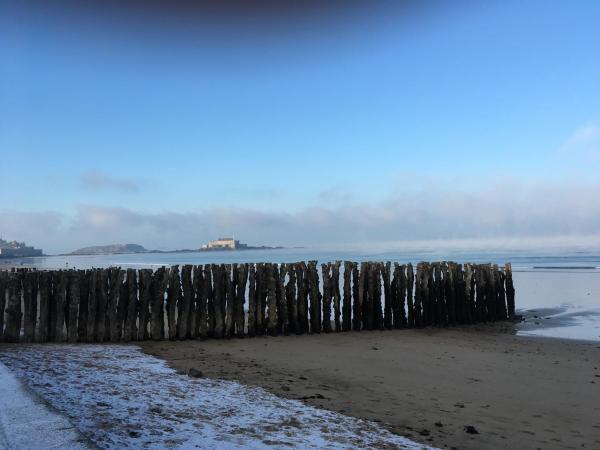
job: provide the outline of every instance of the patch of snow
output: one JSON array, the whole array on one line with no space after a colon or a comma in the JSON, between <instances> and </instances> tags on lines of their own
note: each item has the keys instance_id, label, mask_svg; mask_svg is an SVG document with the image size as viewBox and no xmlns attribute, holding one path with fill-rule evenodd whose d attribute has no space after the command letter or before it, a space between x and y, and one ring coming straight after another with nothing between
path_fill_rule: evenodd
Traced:
<instances>
[{"instance_id":1,"label":"patch of snow","mask_svg":"<svg viewBox=\"0 0 600 450\"><path fill-rule=\"evenodd\" d=\"M306 405L299 401L280 398L262 389L224 380L196 379L176 373L163 361L142 352L135 346L113 345L30 345L5 348L0 353L0 359L53 406L66 414L77 428L99 447L108 449L139 448L155 449L164 448L242 448L257 449L272 447L348 449L358 448L432 449L390 432L379 425Z\"/></svg>"}]
</instances>

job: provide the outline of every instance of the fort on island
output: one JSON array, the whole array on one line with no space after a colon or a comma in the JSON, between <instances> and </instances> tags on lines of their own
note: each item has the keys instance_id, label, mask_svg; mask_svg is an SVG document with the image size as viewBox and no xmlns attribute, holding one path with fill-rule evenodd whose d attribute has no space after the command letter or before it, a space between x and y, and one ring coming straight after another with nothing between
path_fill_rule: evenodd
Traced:
<instances>
[{"instance_id":1,"label":"fort on island","mask_svg":"<svg viewBox=\"0 0 600 450\"><path fill-rule=\"evenodd\" d=\"M42 256L43 254L42 249L37 249L31 246L27 246L24 242L10 241L10 242L0 238L0 258L12 258L25 257Z\"/></svg>"},{"instance_id":2,"label":"fort on island","mask_svg":"<svg viewBox=\"0 0 600 450\"><path fill-rule=\"evenodd\" d=\"M219 238L215 240L210 241L206 244L202 246L202 249L213 249L211 250L220 249L233 249L231 250L240 249L244 249L248 247L247 244L242 244L239 240L235 240L233 237L229 238L228 236L224 238Z\"/></svg>"}]
</instances>

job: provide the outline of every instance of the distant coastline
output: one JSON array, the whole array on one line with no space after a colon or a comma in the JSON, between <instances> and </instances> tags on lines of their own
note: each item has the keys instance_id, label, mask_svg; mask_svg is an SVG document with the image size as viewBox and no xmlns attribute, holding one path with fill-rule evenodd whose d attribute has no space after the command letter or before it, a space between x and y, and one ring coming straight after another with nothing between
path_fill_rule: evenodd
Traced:
<instances>
[{"instance_id":1,"label":"distant coastline","mask_svg":"<svg viewBox=\"0 0 600 450\"><path fill-rule=\"evenodd\" d=\"M254 250L269 250L286 249L282 246L248 246L246 245L235 248L225 247L203 247L199 249L186 249L164 250L153 249L149 250L138 244L112 244L108 245L84 247L69 253L58 254L54 256L91 256L112 255L135 254L155 254L178 253L224 252Z\"/></svg>"}]
</instances>

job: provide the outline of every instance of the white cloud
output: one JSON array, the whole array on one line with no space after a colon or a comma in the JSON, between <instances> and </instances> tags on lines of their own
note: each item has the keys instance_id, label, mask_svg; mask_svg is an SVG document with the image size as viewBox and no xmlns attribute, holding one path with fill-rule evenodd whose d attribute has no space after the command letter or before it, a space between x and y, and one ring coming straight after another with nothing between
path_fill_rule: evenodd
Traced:
<instances>
[{"instance_id":1,"label":"white cloud","mask_svg":"<svg viewBox=\"0 0 600 450\"><path fill-rule=\"evenodd\" d=\"M561 148L561 153L568 156L578 158L582 158L587 161L600 161L600 123L596 122L588 122L576 130L565 142Z\"/></svg>"},{"instance_id":2,"label":"white cloud","mask_svg":"<svg viewBox=\"0 0 600 450\"><path fill-rule=\"evenodd\" d=\"M106 189L115 190L123 192L136 192L140 190L139 182L133 179L121 178L110 176L104 172L99 170L91 170L81 175L81 183L85 188L92 189Z\"/></svg>"},{"instance_id":3,"label":"white cloud","mask_svg":"<svg viewBox=\"0 0 600 450\"><path fill-rule=\"evenodd\" d=\"M50 252L69 251L82 246L126 242L142 244L148 248L196 248L209 239L232 233L251 244L331 247L366 245L411 241L460 242L467 240L519 240L523 242L556 237L572 239L600 235L600 183L575 184L571 183L543 183L534 184L513 180L489 185L478 191L451 190L446 187L435 187L408 195L400 191L381 202L340 204L324 207L316 206L293 213L263 211L254 209L226 208L184 212L166 211L145 212L124 208L82 205L70 216L56 212L27 212L11 210L0 211L0 229L7 238L27 241Z\"/></svg>"}]
</instances>

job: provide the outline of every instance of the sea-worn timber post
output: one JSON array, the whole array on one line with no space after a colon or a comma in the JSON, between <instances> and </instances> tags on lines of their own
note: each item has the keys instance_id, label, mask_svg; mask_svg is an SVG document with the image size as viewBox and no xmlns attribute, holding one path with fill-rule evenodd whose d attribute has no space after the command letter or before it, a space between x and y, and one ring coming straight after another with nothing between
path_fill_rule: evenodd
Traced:
<instances>
[{"instance_id":1,"label":"sea-worn timber post","mask_svg":"<svg viewBox=\"0 0 600 450\"><path fill-rule=\"evenodd\" d=\"M391 266L391 262L386 262L383 266L382 275L383 275L384 309L384 314L383 327L388 330L393 328L393 307L396 302L395 298L396 292L392 285L396 283L393 277Z\"/></svg>"},{"instance_id":2,"label":"sea-worn timber post","mask_svg":"<svg viewBox=\"0 0 600 450\"><path fill-rule=\"evenodd\" d=\"M108 312L109 292L109 272L105 269L100 269L98 272L96 282L97 307L96 312L96 322L95 326L96 332L96 342L103 342L109 340L110 334L109 336L108 320L107 316Z\"/></svg>"},{"instance_id":3,"label":"sea-worn timber post","mask_svg":"<svg viewBox=\"0 0 600 450\"><path fill-rule=\"evenodd\" d=\"M74 343L78 341L78 314L80 299L80 276L79 271L74 270L69 272L69 278L67 314L67 342Z\"/></svg>"},{"instance_id":4,"label":"sea-worn timber post","mask_svg":"<svg viewBox=\"0 0 600 450\"><path fill-rule=\"evenodd\" d=\"M156 341L164 339L165 335L164 322L164 314L165 292L167 286L169 274L165 267L160 267L152 274L151 295L151 302L150 307L151 311L150 318L150 334L151 339Z\"/></svg>"},{"instance_id":5,"label":"sea-worn timber post","mask_svg":"<svg viewBox=\"0 0 600 450\"><path fill-rule=\"evenodd\" d=\"M506 300L505 287L505 275L503 270L495 266L496 283L497 291L497 304L498 320L506 320L508 317Z\"/></svg>"},{"instance_id":6,"label":"sea-worn timber post","mask_svg":"<svg viewBox=\"0 0 600 450\"><path fill-rule=\"evenodd\" d=\"M152 269L141 269L138 274L139 276L139 320L137 336L137 340L143 341L149 339L150 335L149 329L150 315L150 307L152 296Z\"/></svg>"},{"instance_id":7,"label":"sea-worn timber post","mask_svg":"<svg viewBox=\"0 0 600 450\"><path fill-rule=\"evenodd\" d=\"M218 338L223 338L224 334L224 307L225 297L224 274L224 266L213 264L211 266L212 276L214 287L213 312L214 318L214 324L213 337Z\"/></svg>"},{"instance_id":8,"label":"sea-worn timber post","mask_svg":"<svg viewBox=\"0 0 600 450\"><path fill-rule=\"evenodd\" d=\"M487 290L487 300L488 314L487 321L493 321L497 319L496 300L496 286L494 272L494 267L491 263L486 266L486 271L485 275L487 279L486 278Z\"/></svg>"},{"instance_id":9,"label":"sea-worn timber post","mask_svg":"<svg viewBox=\"0 0 600 450\"><path fill-rule=\"evenodd\" d=\"M343 283L343 293L342 316L342 331L351 331L352 301L352 287L351 283L352 271L352 262L348 261L344 261Z\"/></svg>"},{"instance_id":10,"label":"sea-worn timber post","mask_svg":"<svg viewBox=\"0 0 600 450\"><path fill-rule=\"evenodd\" d=\"M40 343L44 343L48 341L49 329L49 298L51 287L51 273L43 270L39 275L39 319L36 334L36 342ZM4 298L4 292L2 286L2 273L0 273L0 337L3 326L4 310L2 303Z\"/></svg>"},{"instance_id":11,"label":"sea-worn timber post","mask_svg":"<svg viewBox=\"0 0 600 450\"><path fill-rule=\"evenodd\" d=\"M55 303L55 325L53 337L55 342L63 342L66 340L65 325L65 311L67 303L67 290L69 275L69 271L58 272L58 280L56 280L54 293Z\"/></svg>"},{"instance_id":12,"label":"sea-worn timber post","mask_svg":"<svg viewBox=\"0 0 600 450\"><path fill-rule=\"evenodd\" d=\"M248 304L247 327L247 332L249 337L254 337L256 334L257 303L257 295L256 272L256 264L249 264L248 282L249 286Z\"/></svg>"},{"instance_id":13,"label":"sea-worn timber post","mask_svg":"<svg viewBox=\"0 0 600 450\"><path fill-rule=\"evenodd\" d=\"M297 272L295 264L290 263L286 266L288 277L288 281L285 287L285 294L287 306L289 327L289 333L299 333L298 301L297 294Z\"/></svg>"},{"instance_id":14,"label":"sea-worn timber post","mask_svg":"<svg viewBox=\"0 0 600 450\"><path fill-rule=\"evenodd\" d=\"M212 275L213 271L211 264L206 264L203 269L204 285L204 289L203 290L206 303L207 325L207 337L214 337L215 320L214 305L214 300L215 292L213 284L213 279Z\"/></svg>"},{"instance_id":15,"label":"sea-worn timber post","mask_svg":"<svg viewBox=\"0 0 600 450\"><path fill-rule=\"evenodd\" d=\"M193 338L197 338L206 339L207 335L207 305L206 296L204 290L204 273L202 265L195 265L193 268L193 287L194 293L195 313L194 327L192 335Z\"/></svg>"},{"instance_id":16,"label":"sea-worn timber post","mask_svg":"<svg viewBox=\"0 0 600 450\"><path fill-rule=\"evenodd\" d=\"M352 306L351 304L352 314L351 320L352 326L352 330L356 331L360 331L361 327L362 320L361 315L362 310L362 306L357 304L359 300L360 294L360 279L359 266L357 262L353 262L351 266L352 276Z\"/></svg>"},{"instance_id":17,"label":"sea-worn timber post","mask_svg":"<svg viewBox=\"0 0 600 450\"><path fill-rule=\"evenodd\" d=\"M183 265L181 271L181 277L182 295L179 297L177 325L177 335L178 339L185 339L191 337L191 333L190 322L193 315L192 310L193 299L194 295L192 281L192 265Z\"/></svg>"},{"instance_id":18,"label":"sea-worn timber post","mask_svg":"<svg viewBox=\"0 0 600 450\"><path fill-rule=\"evenodd\" d=\"M233 264L224 264L223 279L225 294L224 329L224 336L227 338L231 338L234 334L234 322L233 318L235 297L235 277L232 276Z\"/></svg>"},{"instance_id":19,"label":"sea-worn timber post","mask_svg":"<svg viewBox=\"0 0 600 450\"><path fill-rule=\"evenodd\" d=\"M321 333L321 295L319 291L319 278L317 268L317 261L309 261L307 268L307 274L309 283L310 305L310 333Z\"/></svg>"},{"instance_id":20,"label":"sea-worn timber post","mask_svg":"<svg viewBox=\"0 0 600 450\"><path fill-rule=\"evenodd\" d=\"M21 275L18 273L10 273L6 285L7 297L5 313L5 317L4 342L18 342L20 335L22 318L21 303L21 294L22 290L21 285Z\"/></svg>"},{"instance_id":21,"label":"sea-worn timber post","mask_svg":"<svg viewBox=\"0 0 600 450\"><path fill-rule=\"evenodd\" d=\"M278 265L274 263L274 271L276 286L277 319L277 329L279 334L289 335L289 320L287 307L287 303L285 295L285 281L287 274L286 264L282 263Z\"/></svg>"},{"instance_id":22,"label":"sea-worn timber post","mask_svg":"<svg viewBox=\"0 0 600 450\"><path fill-rule=\"evenodd\" d=\"M91 271L90 269L80 271L80 296L78 320L78 340L81 342L87 342L88 309L89 295Z\"/></svg>"},{"instance_id":23,"label":"sea-worn timber post","mask_svg":"<svg viewBox=\"0 0 600 450\"><path fill-rule=\"evenodd\" d=\"M408 263L406 269L406 291L407 313L407 326L410 328L414 328L416 325L415 309L413 297L413 294L415 282L415 278L414 271L412 263Z\"/></svg>"},{"instance_id":24,"label":"sea-worn timber post","mask_svg":"<svg viewBox=\"0 0 600 450\"><path fill-rule=\"evenodd\" d=\"M244 308L246 288L248 276L248 264L244 263L239 265L236 270L237 274L236 278L237 280L236 284L237 288L234 312L235 321L236 335L239 338L243 338L245 334L245 319Z\"/></svg>"},{"instance_id":25,"label":"sea-worn timber post","mask_svg":"<svg viewBox=\"0 0 600 450\"><path fill-rule=\"evenodd\" d=\"M363 261L360 265L360 271L358 277L358 294L354 296L354 301L353 318L354 316L353 327L354 331L360 331L365 328L366 318L364 314L366 301L368 274L368 263ZM357 281L354 276L354 284Z\"/></svg>"},{"instance_id":26,"label":"sea-worn timber post","mask_svg":"<svg viewBox=\"0 0 600 450\"><path fill-rule=\"evenodd\" d=\"M332 264L331 281L331 285L330 289L333 300L334 324L336 333L341 331L341 323L340 319L341 315L341 304L340 281L340 268L341 262L337 261Z\"/></svg>"},{"instance_id":27,"label":"sea-worn timber post","mask_svg":"<svg viewBox=\"0 0 600 450\"><path fill-rule=\"evenodd\" d=\"M474 295L475 295L475 291L474 286L475 281L473 275L473 268L472 264L468 263L464 265L465 275L465 296L467 316L467 323L474 323L476 320L477 314Z\"/></svg>"},{"instance_id":28,"label":"sea-worn timber post","mask_svg":"<svg viewBox=\"0 0 600 450\"><path fill-rule=\"evenodd\" d=\"M507 314L509 319L514 319L515 315L515 291L513 281L512 272L512 268L511 263L506 263L504 268L505 274L505 285L507 308Z\"/></svg>"},{"instance_id":29,"label":"sea-worn timber post","mask_svg":"<svg viewBox=\"0 0 600 450\"><path fill-rule=\"evenodd\" d=\"M264 266L266 267L267 295L267 331L269 335L274 336L278 335L277 324L278 326L277 307L277 296L276 292L277 288L276 277L275 273L277 269L276 264L268 263Z\"/></svg>"},{"instance_id":30,"label":"sea-worn timber post","mask_svg":"<svg viewBox=\"0 0 600 450\"><path fill-rule=\"evenodd\" d=\"M309 286L308 282L307 267L304 262L301 262L295 265L296 273L298 305L298 328L297 333L300 334L308 333L310 328L309 323L309 318L308 313L309 309L308 304Z\"/></svg>"},{"instance_id":31,"label":"sea-worn timber post","mask_svg":"<svg viewBox=\"0 0 600 450\"><path fill-rule=\"evenodd\" d=\"M331 263L325 263L321 265L323 285L323 297L322 302L323 312L323 316L322 328L323 332L328 333L332 331L331 324Z\"/></svg>"},{"instance_id":32,"label":"sea-worn timber post","mask_svg":"<svg viewBox=\"0 0 600 450\"><path fill-rule=\"evenodd\" d=\"M3 342L4 324L5 313L6 299L6 291L8 280L9 273L4 271L0 271L0 342Z\"/></svg>"},{"instance_id":33,"label":"sea-worn timber post","mask_svg":"<svg viewBox=\"0 0 600 450\"><path fill-rule=\"evenodd\" d=\"M267 303L267 296L268 279L266 263L261 263L257 265L256 277L257 289L257 295L256 334L260 336L265 335L266 321L266 315L265 315Z\"/></svg>"},{"instance_id":34,"label":"sea-worn timber post","mask_svg":"<svg viewBox=\"0 0 600 450\"><path fill-rule=\"evenodd\" d=\"M137 324L139 307L138 294L138 287L137 272L135 269L129 268L127 271L127 305L123 331L123 340L126 342L137 339L137 332L138 334Z\"/></svg>"},{"instance_id":35,"label":"sea-worn timber post","mask_svg":"<svg viewBox=\"0 0 600 450\"><path fill-rule=\"evenodd\" d=\"M24 342L33 342L35 338L35 331L37 307L37 272L25 272L23 275L23 316Z\"/></svg>"},{"instance_id":36,"label":"sea-worn timber post","mask_svg":"<svg viewBox=\"0 0 600 450\"><path fill-rule=\"evenodd\" d=\"M170 340L175 340L177 336L177 306L181 298L181 286L179 266L175 265L170 268L169 280L169 284L167 292L167 301L166 305L167 313L167 338Z\"/></svg>"},{"instance_id":37,"label":"sea-worn timber post","mask_svg":"<svg viewBox=\"0 0 600 450\"><path fill-rule=\"evenodd\" d=\"M383 330L384 328L383 306L382 301L382 274L384 266L383 263L376 262L372 265L374 265L374 278L375 282L374 291L373 314L373 330Z\"/></svg>"}]
</instances>

